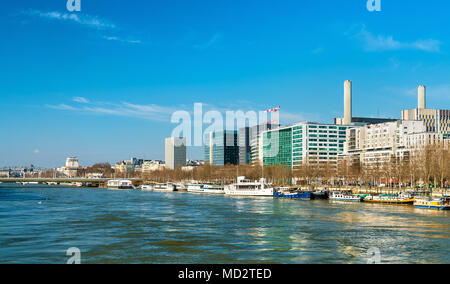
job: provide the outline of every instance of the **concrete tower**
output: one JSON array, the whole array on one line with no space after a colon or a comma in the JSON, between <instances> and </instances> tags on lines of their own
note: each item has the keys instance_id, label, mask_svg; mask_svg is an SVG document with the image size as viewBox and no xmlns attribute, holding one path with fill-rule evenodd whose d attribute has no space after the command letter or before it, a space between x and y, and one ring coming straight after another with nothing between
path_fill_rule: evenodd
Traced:
<instances>
[{"instance_id":1,"label":"concrete tower","mask_svg":"<svg viewBox=\"0 0 450 284\"><path fill-rule=\"evenodd\" d=\"M344 82L344 119L343 124L346 125L350 125L352 121L352 81L348 80Z\"/></svg>"},{"instance_id":2,"label":"concrete tower","mask_svg":"<svg viewBox=\"0 0 450 284\"><path fill-rule=\"evenodd\" d=\"M426 109L426 87L424 86L419 86L418 89L418 108L421 109Z\"/></svg>"},{"instance_id":3,"label":"concrete tower","mask_svg":"<svg viewBox=\"0 0 450 284\"><path fill-rule=\"evenodd\" d=\"M166 167L169 169L175 169L178 167L182 167L186 166L186 138L179 138L172 137L165 140L165 151Z\"/></svg>"}]
</instances>

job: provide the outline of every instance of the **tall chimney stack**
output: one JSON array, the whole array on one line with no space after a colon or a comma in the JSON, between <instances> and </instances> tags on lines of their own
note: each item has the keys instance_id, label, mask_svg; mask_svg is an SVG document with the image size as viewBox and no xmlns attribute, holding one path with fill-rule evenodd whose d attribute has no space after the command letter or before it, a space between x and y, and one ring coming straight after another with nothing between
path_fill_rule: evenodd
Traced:
<instances>
[{"instance_id":1,"label":"tall chimney stack","mask_svg":"<svg viewBox=\"0 0 450 284\"><path fill-rule=\"evenodd\" d=\"M344 82L344 125L350 125L352 121L352 81L348 80Z\"/></svg>"},{"instance_id":2,"label":"tall chimney stack","mask_svg":"<svg viewBox=\"0 0 450 284\"><path fill-rule=\"evenodd\" d=\"M419 86L418 89L418 108L421 109L425 109L426 107L426 87L424 86Z\"/></svg>"}]
</instances>

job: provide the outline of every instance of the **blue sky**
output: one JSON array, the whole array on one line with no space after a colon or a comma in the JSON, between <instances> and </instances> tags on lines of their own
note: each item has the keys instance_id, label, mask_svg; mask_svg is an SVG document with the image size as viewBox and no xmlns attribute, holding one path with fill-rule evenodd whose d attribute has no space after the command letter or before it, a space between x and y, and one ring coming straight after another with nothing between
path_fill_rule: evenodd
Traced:
<instances>
[{"instance_id":1,"label":"blue sky","mask_svg":"<svg viewBox=\"0 0 450 284\"><path fill-rule=\"evenodd\" d=\"M450 70L448 15L450 4L444 1L406 1L382 0L382 11L369 13L366 8L366 0L329 1L207 0L107 0L81 0L82 12L71 13L66 10L66 0L31 1L4 1L0 13L0 82L2 134L0 141L0 166L33 164L49 167L62 165L67 156L77 155L83 165L106 161L114 162L134 156L150 159L164 159L164 140L176 125L170 123L170 114L176 110L192 111L194 102L205 103L210 109L251 110L259 111L278 106L282 106L281 119L285 123L307 120L330 122L343 112L343 82L348 79L354 82L354 116L400 117L401 109L416 107L416 89L419 84L428 85L428 107L448 109L450 104ZM201 149L191 149L190 158L202 158Z\"/></svg>"}]
</instances>

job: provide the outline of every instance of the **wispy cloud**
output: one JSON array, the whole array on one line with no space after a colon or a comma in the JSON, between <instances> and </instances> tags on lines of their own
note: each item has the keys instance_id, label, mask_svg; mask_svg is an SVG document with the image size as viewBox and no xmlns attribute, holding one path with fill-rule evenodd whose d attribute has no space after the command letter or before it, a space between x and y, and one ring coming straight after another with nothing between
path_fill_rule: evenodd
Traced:
<instances>
[{"instance_id":1,"label":"wispy cloud","mask_svg":"<svg viewBox=\"0 0 450 284\"><path fill-rule=\"evenodd\" d=\"M206 42L202 44L197 44L192 47L195 49L200 50L204 50L210 48L214 46L219 42L221 41L223 37L222 34L218 33L216 33Z\"/></svg>"},{"instance_id":2,"label":"wispy cloud","mask_svg":"<svg viewBox=\"0 0 450 284\"><path fill-rule=\"evenodd\" d=\"M54 109L61 110L65 110L74 111L78 109L76 108L66 104L59 104L57 105L45 105L48 107Z\"/></svg>"},{"instance_id":3,"label":"wispy cloud","mask_svg":"<svg viewBox=\"0 0 450 284\"><path fill-rule=\"evenodd\" d=\"M393 38L393 36L385 35L376 35L367 30L365 25L359 25L355 26L348 32L346 34L361 41L363 45L365 50L370 52L377 51L381 51L404 50L408 49L411 50L417 50L429 52L439 52L442 44L439 40L431 39L419 39L415 41L411 42L402 42Z\"/></svg>"},{"instance_id":4,"label":"wispy cloud","mask_svg":"<svg viewBox=\"0 0 450 284\"><path fill-rule=\"evenodd\" d=\"M87 14L78 14L55 11L46 12L37 10L29 9L31 10L22 11L22 14L52 20L59 21L70 22L78 24L92 28L101 29L112 29L116 28L116 25L104 19L102 19L96 16L92 16Z\"/></svg>"},{"instance_id":5,"label":"wispy cloud","mask_svg":"<svg viewBox=\"0 0 450 284\"><path fill-rule=\"evenodd\" d=\"M142 105L132 104L127 102L119 103L91 102L88 99L82 98L82 100L74 100L74 101L85 104L81 106L74 106L66 104L50 105L44 105L47 107L53 109L64 111L68 111L87 114L102 115L108 115L126 117L131 117L155 121L168 122L170 119L173 112L177 111L176 108L160 106L152 104L150 105Z\"/></svg>"},{"instance_id":6,"label":"wispy cloud","mask_svg":"<svg viewBox=\"0 0 450 284\"><path fill-rule=\"evenodd\" d=\"M141 40L133 40L120 38L116 36L103 36L103 40L104 39L108 41L115 41L125 43L135 44L139 44L142 43Z\"/></svg>"},{"instance_id":7,"label":"wispy cloud","mask_svg":"<svg viewBox=\"0 0 450 284\"><path fill-rule=\"evenodd\" d=\"M76 24L98 30L102 30L117 31L117 26L113 23L105 19L103 19L97 16L94 16L83 13L79 14L55 11L45 12L47 11L34 10L30 9L21 12L21 14L31 17L35 17L55 21L64 22ZM130 44L142 44L141 40L127 38L127 37L112 36L108 36L104 35L102 39L113 42L118 42Z\"/></svg>"},{"instance_id":8,"label":"wispy cloud","mask_svg":"<svg viewBox=\"0 0 450 284\"><path fill-rule=\"evenodd\" d=\"M89 100L83 97L74 97L73 100L74 102L87 104L88 102L89 104Z\"/></svg>"},{"instance_id":9,"label":"wispy cloud","mask_svg":"<svg viewBox=\"0 0 450 284\"><path fill-rule=\"evenodd\" d=\"M119 103L101 102L93 102L87 99L80 97L75 98L82 98L83 105L70 105L66 104L50 105L44 105L48 108L63 111L68 111L82 114L115 116L120 117L129 117L160 122L170 122L173 113L180 111L186 111L192 115L193 115L193 106L180 105L174 107L170 107L153 104L137 104L126 102ZM287 124L305 121L318 121L321 117L316 114L307 113L289 112L282 109L280 113L281 124ZM203 113L210 111L217 111L225 116L227 111L236 111L240 110L244 112L253 111L258 113L265 109L261 107L252 110L249 106L242 109L232 105L224 106L218 106L205 103L203 105ZM244 105L253 106L258 105L250 102Z\"/></svg>"}]
</instances>

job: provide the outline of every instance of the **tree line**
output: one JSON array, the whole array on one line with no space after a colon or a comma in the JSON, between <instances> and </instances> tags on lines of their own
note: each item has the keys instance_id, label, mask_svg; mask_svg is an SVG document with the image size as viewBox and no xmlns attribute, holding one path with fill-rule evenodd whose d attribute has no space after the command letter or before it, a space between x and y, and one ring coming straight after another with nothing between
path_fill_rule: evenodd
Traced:
<instances>
[{"instance_id":1,"label":"tree line","mask_svg":"<svg viewBox=\"0 0 450 284\"><path fill-rule=\"evenodd\" d=\"M105 178L137 178L145 182L155 182L159 183L172 182L182 182L197 181L207 183L215 183L228 184L236 181L237 176L244 176L251 180L258 180L263 177L275 185L290 185L294 184L307 186L317 184L335 186L377 186L381 184L392 187L450 187L450 149L442 144L434 144L410 153L401 158L393 156L386 159L376 161L370 164L363 164L358 161L350 162L344 159L335 164L328 163L314 164L302 164L293 169L284 166L234 165L218 166L207 164L197 167L189 171L178 168L174 170L164 169L151 172L132 171L128 172L115 172L109 163L99 163L87 168L79 169L78 176L83 177L90 173L102 173ZM42 177L54 177L54 171L42 173Z\"/></svg>"}]
</instances>

